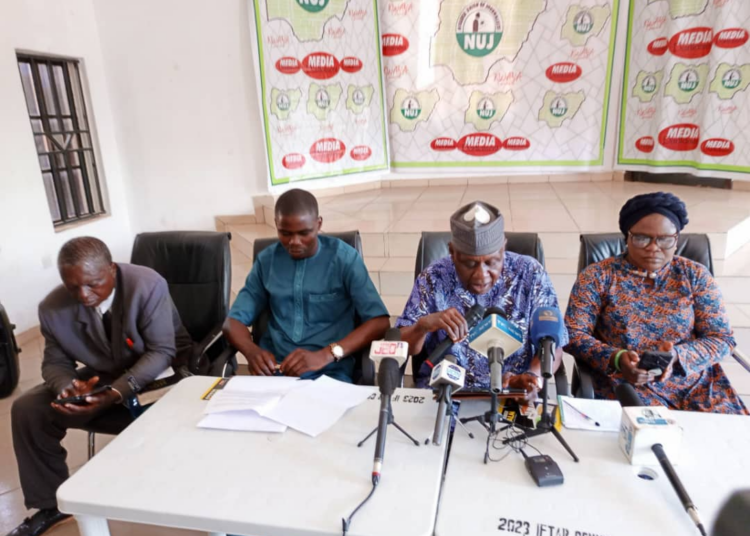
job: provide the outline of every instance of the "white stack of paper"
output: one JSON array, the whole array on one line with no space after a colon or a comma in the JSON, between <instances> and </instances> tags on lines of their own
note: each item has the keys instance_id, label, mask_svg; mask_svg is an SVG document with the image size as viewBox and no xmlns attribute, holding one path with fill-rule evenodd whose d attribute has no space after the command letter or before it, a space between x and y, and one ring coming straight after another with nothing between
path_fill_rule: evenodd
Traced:
<instances>
[{"instance_id":1,"label":"white stack of paper","mask_svg":"<svg viewBox=\"0 0 750 536\"><path fill-rule=\"evenodd\" d=\"M557 396L563 424L566 428L584 430L618 432L620 427L622 408L619 402L611 400L596 400Z\"/></svg>"},{"instance_id":2,"label":"white stack of paper","mask_svg":"<svg viewBox=\"0 0 750 536\"><path fill-rule=\"evenodd\" d=\"M300 380L296 378L278 377L267 378L242 376L232 378L223 388L213 393L204 412L206 416L198 423L197 427L239 431L284 432L288 426L308 435L315 437L335 424L347 410L360 404L374 392L371 388L355 386L323 376L316 381Z\"/></svg>"}]
</instances>

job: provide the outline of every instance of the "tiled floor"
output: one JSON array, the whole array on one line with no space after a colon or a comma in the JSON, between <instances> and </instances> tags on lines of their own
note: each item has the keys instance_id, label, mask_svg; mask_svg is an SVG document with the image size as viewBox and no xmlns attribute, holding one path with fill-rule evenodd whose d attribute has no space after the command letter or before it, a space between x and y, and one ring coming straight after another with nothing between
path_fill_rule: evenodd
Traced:
<instances>
[{"instance_id":1,"label":"tiled floor","mask_svg":"<svg viewBox=\"0 0 750 536\"><path fill-rule=\"evenodd\" d=\"M448 216L462 204L479 199L495 204L505 214L507 230L540 232L545 251L547 268L564 307L576 273L579 232L617 231L617 213L624 202L637 193L666 189L679 195L688 205L691 223L687 230L695 232L724 233L750 218L750 193L621 182L583 182L577 183L504 184L437 187L404 187L366 191L320 199L325 231L359 229L362 234L367 266L392 315L397 315L401 310L412 283L416 243L422 230L448 230ZM11 397L0 402L0 534L5 534L26 515L20 490L10 434L10 410L13 399L40 382L41 342L37 338L23 347L20 386ZM727 258L716 262L716 270L740 347L750 352L750 246L749 242ZM252 265L252 241L260 237L275 236L274 229L266 225L232 225L233 276L231 289L237 293ZM114 536L198 534L191 532L112 522ZM84 432L72 431L64 441L73 471L86 461L86 440ZM734 385L750 405L750 376L734 362L728 361L725 367ZM50 536L72 536L78 534L76 523L70 522L50 532ZM103 447L110 439L99 435L98 446ZM746 242L750 236L739 238Z\"/></svg>"}]
</instances>

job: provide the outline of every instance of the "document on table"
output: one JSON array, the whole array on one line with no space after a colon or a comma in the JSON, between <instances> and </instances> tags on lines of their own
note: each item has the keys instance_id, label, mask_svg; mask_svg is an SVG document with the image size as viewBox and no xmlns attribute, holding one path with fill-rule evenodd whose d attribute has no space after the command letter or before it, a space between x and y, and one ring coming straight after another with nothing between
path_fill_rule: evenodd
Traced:
<instances>
[{"instance_id":1,"label":"document on table","mask_svg":"<svg viewBox=\"0 0 750 536\"><path fill-rule=\"evenodd\" d=\"M326 376L322 377L302 387L289 391L278 404L268 411L263 412L264 416L310 436L315 437L335 424L344 414L347 410L364 402L374 391L370 388L357 386L332 379Z\"/></svg>"},{"instance_id":2,"label":"document on table","mask_svg":"<svg viewBox=\"0 0 750 536\"><path fill-rule=\"evenodd\" d=\"M619 402L611 400L595 400L558 396L559 406L563 424L567 428L585 430L619 432L622 412L622 408Z\"/></svg>"},{"instance_id":3,"label":"document on table","mask_svg":"<svg viewBox=\"0 0 750 536\"><path fill-rule=\"evenodd\" d=\"M201 428L208 428L243 431L282 432L286 430L286 426L262 416L268 411L278 404L289 391L301 387L312 382L290 377L274 377L266 378L237 376L232 378L219 390L213 393L204 411L206 415L197 425Z\"/></svg>"}]
</instances>

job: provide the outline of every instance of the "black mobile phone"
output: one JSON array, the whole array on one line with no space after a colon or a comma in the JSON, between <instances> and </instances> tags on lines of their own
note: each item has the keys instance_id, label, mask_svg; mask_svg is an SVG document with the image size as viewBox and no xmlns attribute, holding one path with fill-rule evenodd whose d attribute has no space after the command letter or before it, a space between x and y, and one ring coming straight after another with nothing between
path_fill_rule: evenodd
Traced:
<instances>
[{"instance_id":1,"label":"black mobile phone","mask_svg":"<svg viewBox=\"0 0 750 536\"><path fill-rule=\"evenodd\" d=\"M640 360L638 366L638 368L649 371L654 371L659 375L663 373L667 368L672 360L673 356L671 352L653 351L645 351L640 356Z\"/></svg>"},{"instance_id":2,"label":"black mobile phone","mask_svg":"<svg viewBox=\"0 0 750 536\"><path fill-rule=\"evenodd\" d=\"M99 394L112 389L111 385L105 385L96 388L89 393L82 395L78 395L70 397L58 399L53 400L53 403L59 405L69 404L80 405L85 405L89 403L85 399L90 396Z\"/></svg>"}]
</instances>

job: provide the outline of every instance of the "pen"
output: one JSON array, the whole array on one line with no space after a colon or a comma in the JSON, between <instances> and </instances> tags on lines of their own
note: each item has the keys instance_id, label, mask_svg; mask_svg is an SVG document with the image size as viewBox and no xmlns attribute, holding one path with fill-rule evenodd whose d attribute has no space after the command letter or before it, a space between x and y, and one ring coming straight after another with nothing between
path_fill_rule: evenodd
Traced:
<instances>
[{"instance_id":1,"label":"pen","mask_svg":"<svg viewBox=\"0 0 750 536\"><path fill-rule=\"evenodd\" d=\"M572 409L580 415L586 419L592 422L598 427L600 426L600 423L584 413L580 410L568 402L564 400L565 403Z\"/></svg>"}]
</instances>

